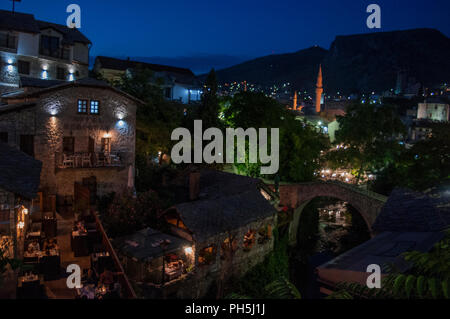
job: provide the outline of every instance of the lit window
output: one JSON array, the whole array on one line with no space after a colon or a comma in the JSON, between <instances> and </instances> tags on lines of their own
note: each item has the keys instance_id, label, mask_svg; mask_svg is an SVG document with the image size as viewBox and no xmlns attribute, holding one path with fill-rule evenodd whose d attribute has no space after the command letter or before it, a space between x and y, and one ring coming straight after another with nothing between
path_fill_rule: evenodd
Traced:
<instances>
[{"instance_id":1,"label":"lit window","mask_svg":"<svg viewBox=\"0 0 450 319\"><path fill-rule=\"evenodd\" d=\"M93 114L99 114L99 101L96 100L92 100L90 103L90 113Z\"/></svg>"},{"instance_id":2,"label":"lit window","mask_svg":"<svg viewBox=\"0 0 450 319\"><path fill-rule=\"evenodd\" d=\"M87 100L78 100L78 113L87 113Z\"/></svg>"}]
</instances>

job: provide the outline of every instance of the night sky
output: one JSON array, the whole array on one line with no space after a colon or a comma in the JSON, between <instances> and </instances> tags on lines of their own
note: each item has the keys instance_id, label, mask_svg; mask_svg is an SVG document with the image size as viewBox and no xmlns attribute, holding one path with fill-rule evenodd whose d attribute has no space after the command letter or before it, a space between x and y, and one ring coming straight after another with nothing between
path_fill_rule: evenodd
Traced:
<instances>
[{"instance_id":1,"label":"night sky","mask_svg":"<svg viewBox=\"0 0 450 319\"><path fill-rule=\"evenodd\" d=\"M244 59L275 53L293 52L314 45L318 45L328 49L335 35L374 32L366 27L365 21L368 15L365 11L368 4L377 2L382 8L382 29L376 31L385 31L424 27L436 28L450 37L450 0L385 0L358 1L354 0L315 0L311 1L295 0L230 0L226 1L212 0L172 0L168 1L134 0L122 1L114 0L23 0L15 6L17 11L34 14L37 19L64 24L67 18L66 7L71 3L80 4L82 11L82 31L93 43L90 56L103 55L123 57L162 57L155 60L156 63L172 60L173 64L195 64L195 60L202 60L209 66L219 67L238 62ZM11 0L0 0L0 9L11 9ZM199 70L200 66L186 65L195 68Z\"/></svg>"}]
</instances>

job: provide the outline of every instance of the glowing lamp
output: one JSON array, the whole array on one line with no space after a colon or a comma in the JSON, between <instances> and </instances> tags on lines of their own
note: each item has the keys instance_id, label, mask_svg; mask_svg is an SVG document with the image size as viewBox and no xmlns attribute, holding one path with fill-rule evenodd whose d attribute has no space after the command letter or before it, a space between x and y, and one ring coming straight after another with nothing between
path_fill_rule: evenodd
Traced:
<instances>
[{"instance_id":1,"label":"glowing lamp","mask_svg":"<svg viewBox=\"0 0 450 319\"><path fill-rule=\"evenodd\" d=\"M193 253L193 251L192 247L186 247L184 250L187 255L188 253L188 255Z\"/></svg>"}]
</instances>

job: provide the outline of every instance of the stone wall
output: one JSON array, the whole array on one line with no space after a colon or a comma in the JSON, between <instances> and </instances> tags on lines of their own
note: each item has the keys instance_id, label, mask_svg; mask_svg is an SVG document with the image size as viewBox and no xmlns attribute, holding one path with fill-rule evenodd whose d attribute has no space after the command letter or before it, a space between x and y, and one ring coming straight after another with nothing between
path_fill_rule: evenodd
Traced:
<instances>
[{"instance_id":1,"label":"stone wall","mask_svg":"<svg viewBox=\"0 0 450 319\"><path fill-rule=\"evenodd\" d=\"M193 273L186 279L182 281L166 287L164 294L165 296L172 295L178 298L201 298L205 296L214 284L222 277L226 281L233 276L238 278L242 276L253 267L264 261L265 257L273 250L274 240L272 232L276 224L276 214L275 216L254 222L246 226L228 233L219 234L203 243L195 243L195 247L194 251L196 264ZM202 248L210 246L212 244L216 245L217 251L215 262L209 265L198 265L198 253ZM221 260L221 245L226 238L231 234L237 241L237 249L230 260ZM244 235L250 230L256 231L256 241L249 251L243 250L243 243ZM262 244L258 243L259 236L258 231L261 227L266 227L270 226L271 233L270 238Z\"/></svg>"},{"instance_id":2,"label":"stone wall","mask_svg":"<svg viewBox=\"0 0 450 319\"><path fill-rule=\"evenodd\" d=\"M35 158L43 162L40 189L46 188L50 193L61 195L74 195L74 181L81 182L84 177L96 176L98 187L97 195L102 195L112 191L120 191L127 186L129 168L134 174L136 113L136 103L132 100L117 92L106 88L79 86L71 87L55 90L42 94L34 107L15 112L0 114L0 132L8 132L8 141L10 145L20 146L20 134L27 134L34 135L34 148ZM107 137L111 138L111 152L120 154L121 160L121 167L93 168L58 168L59 160L62 156L63 146L63 137L71 137L75 138L75 152L88 152L89 137L94 140L94 152L101 152L101 139ZM77 114L77 99L94 100L99 100L99 115L89 114Z\"/></svg>"},{"instance_id":3,"label":"stone wall","mask_svg":"<svg viewBox=\"0 0 450 319\"><path fill-rule=\"evenodd\" d=\"M290 227L290 231L289 235L291 244L295 245L298 224L301 212L309 201L317 197L332 197L347 202L355 208L361 215L365 221L370 232L373 224L381 209L387 200L386 196L361 189L355 186L335 181L319 182L304 183L292 185L281 185L279 189L280 197L280 205L286 206L296 209Z\"/></svg>"},{"instance_id":4,"label":"stone wall","mask_svg":"<svg viewBox=\"0 0 450 319\"><path fill-rule=\"evenodd\" d=\"M89 73L89 68L88 64L72 63L68 60L63 60L50 57L41 57L16 54L13 49L11 52L0 51L0 83L14 84L17 88L19 85L18 60L25 61L30 63L30 74L21 74L23 76L41 79L57 80L57 68L63 68L66 72L66 81L74 80L88 77ZM69 73L74 73L72 78ZM7 61L12 60L11 64Z\"/></svg>"}]
</instances>

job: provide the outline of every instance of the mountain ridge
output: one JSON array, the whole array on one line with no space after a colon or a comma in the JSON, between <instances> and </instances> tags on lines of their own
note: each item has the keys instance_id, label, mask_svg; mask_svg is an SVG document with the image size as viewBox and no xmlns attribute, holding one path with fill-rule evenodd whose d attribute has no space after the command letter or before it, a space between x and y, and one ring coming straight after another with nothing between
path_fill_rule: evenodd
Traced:
<instances>
[{"instance_id":1,"label":"mountain ridge","mask_svg":"<svg viewBox=\"0 0 450 319\"><path fill-rule=\"evenodd\" d=\"M347 94L373 91L383 91L395 88L398 72L404 72L411 83L419 82L427 86L434 86L449 80L450 70L450 60L447 56L450 51L450 39L438 30L430 28L420 28L404 30L343 35L338 35L331 44L329 50L316 46L289 53L264 56L216 71L219 83L235 81L253 83L263 85L279 84L289 82L295 90L310 90L314 88L319 64L322 64L325 91L329 93L340 91ZM199 79L203 79L206 75L201 75Z\"/></svg>"}]
</instances>

